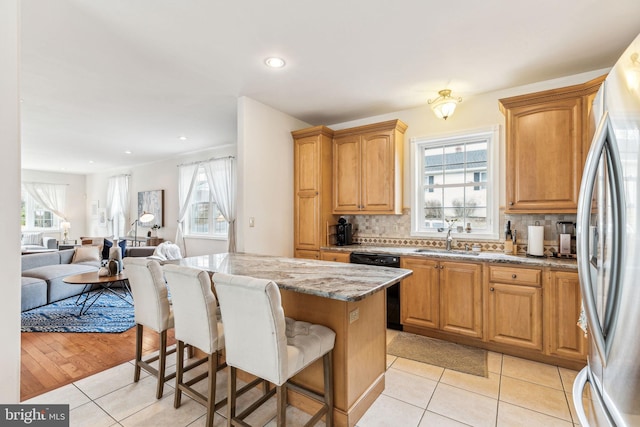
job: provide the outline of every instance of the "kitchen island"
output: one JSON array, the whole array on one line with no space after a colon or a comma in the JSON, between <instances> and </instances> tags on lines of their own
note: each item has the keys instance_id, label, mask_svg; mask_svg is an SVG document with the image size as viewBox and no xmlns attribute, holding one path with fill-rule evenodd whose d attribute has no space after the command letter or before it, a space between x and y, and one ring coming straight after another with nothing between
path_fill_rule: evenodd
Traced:
<instances>
[{"instance_id":1,"label":"kitchen island","mask_svg":"<svg viewBox=\"0 0 640 427\"><path fill-rule=\"evenodd\" d=\"M296 319L324 325L335 331L336 339L333 353L334 377L334 420L336 426L353 426L383 390L386 365L386 294L383 290L412 274L411 270L259 255L233 253L224 253L184 258L174 262L185 266L201 268L212 273L219 272L273 280L280 288L285 315ZM319 392L323 390L321 361L317 361L309 368L296 376L295 380ZM290 392L290 403L308 412L316 411L318 404L301 395Z\"/></svg>"}]
</instances>

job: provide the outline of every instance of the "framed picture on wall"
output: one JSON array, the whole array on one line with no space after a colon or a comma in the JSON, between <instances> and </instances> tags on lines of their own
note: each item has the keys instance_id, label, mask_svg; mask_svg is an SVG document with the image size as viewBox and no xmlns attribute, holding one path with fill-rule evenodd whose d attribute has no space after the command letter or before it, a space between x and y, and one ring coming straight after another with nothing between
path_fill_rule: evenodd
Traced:
<instances>
[{"instance_id":1,"label":"framed picture on wall","mask_svg":"<svg viewBox=\"0 0 640 427\"><path fill-rule=\"evenodd\" d=\"M150 227L157 225L161 227L164 226L164 220L163 216L164 206L164 190L154 190L150 191L146 191L138 192L138 219L144 213L150 213L154 216L153 220L146 222L140 222L140 226L146 227Z\"/></svg>"},{"instance_id":2,"label":"framed picture on wall","mask_svg":"<svg viewBox=\"0 0 640 427\"><path fill-rule=\"evenodd\" d=\"M107 217L106 208L98 208L98 224L101 226L106 226L107 224Z\"/></svg>"},{"instance_id":3,"label":"framed picture on wall","mask_svg":"<svg viewBox=\"0 0 640 427\"><path fill-rule=\"evenodd\" d=\"M97 200L92 200L90 204L91 217L95 219L98 218L99 212L98 213L99 205L99 201Z\"/></svg>"}]
</instances>

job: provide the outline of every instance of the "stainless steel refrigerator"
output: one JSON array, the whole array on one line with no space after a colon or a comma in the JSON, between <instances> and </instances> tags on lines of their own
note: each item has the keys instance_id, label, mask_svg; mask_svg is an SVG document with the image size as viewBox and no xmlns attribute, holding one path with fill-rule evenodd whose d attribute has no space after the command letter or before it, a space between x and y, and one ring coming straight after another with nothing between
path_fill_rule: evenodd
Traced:
<instances>
[{"instance_id":1,"label":"stainless steel refrigerator","mask_svg":"<svg viewBox=\"0 0 640 427\"><path fill-rule=\"evenodd\" d=\"M578 375L573 386L573 399L581 426L640 426L640 187L640 36L638 36L621 56L609 73L592 106L591 119L597 127L587 159L582 180L577 219L577 240L578 266L589 344L588 365ZM589 387L587 398L583 399L584 387Z\"/></svg>"}]
</instances>

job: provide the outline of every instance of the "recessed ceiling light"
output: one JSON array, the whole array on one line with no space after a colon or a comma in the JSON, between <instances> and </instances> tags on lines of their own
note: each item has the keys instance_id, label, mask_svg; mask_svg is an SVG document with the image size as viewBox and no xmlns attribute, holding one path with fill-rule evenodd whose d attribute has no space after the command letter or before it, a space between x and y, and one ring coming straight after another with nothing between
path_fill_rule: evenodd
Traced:
<instances>
[{"instance_id":1,"label":"recessed ceiling light","mask_svg":"<svg viewBox=\"0 0 640 427\"><path fill-rule=\"evenodd\" d=\"M92 164L95 162L93 160L88 160L90 161L87 163Z\"/></svg>"},{"instance_id":2,"label":"recessed ceiling light","mask_svg":"<svg viewBox=\"0 0 640 427\"><path fill-rule=\"evenodd\" d=\"M185 136L180 136L178 139L182 141L186 141L188 138Z\"/></svg>"},{"instance_id":3,"label":"recessed ceiling light","mask_svg":"<svg viewBox=\"0 0 640 427\"><path fill-rule=\"evenodd\" d=\"M265 60L265 63L268 67L273 68L281 68L285 66L285 62L284 59L277 57L270 57Z\"/></svg>"},{"instance_id":4,"label":"recessed ceiling light","mask_svg":"<svg viewBox=\"0 0 640 427\"><path fill-rule=\"evenodd\" d=\"M127 150L123 153L128 154L132 154L132 152L128 150Z\"/></svg>"}]
</instances>

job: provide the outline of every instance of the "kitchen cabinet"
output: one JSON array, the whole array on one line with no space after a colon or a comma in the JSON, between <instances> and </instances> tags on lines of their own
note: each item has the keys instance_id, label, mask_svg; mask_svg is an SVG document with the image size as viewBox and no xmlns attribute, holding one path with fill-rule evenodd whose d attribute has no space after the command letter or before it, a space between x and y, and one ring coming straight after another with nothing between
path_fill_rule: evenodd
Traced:
<instances>
[{"instance_id":1,"label":"kitchen cabinet","mask_svg":"<svg viewBox=\"0 0 640 427\"><path fill-rule=\"evenodd\" d=\"M482 265L477 263L445 261L423 258L402 257L401 262L401 267L413 270L413 275L403 280L401 284L401 318L403 324L426 328L435 328L441 331L474 338L483 338L483 327L482 310L483 306L482 285Z\"/></svg>"},{"instance_id":2,"label":"kitchen cabinet","mask_svg":"<svg viewBox=\"0 0 640 427\"><path fill-rule=\"evenodd\" d=\"M413 270L413 274L401 282L401 323L404 325L411 325L419 327L434 328L438 328L439 324L439 262L433 259L401 257L401 268Z\"/></svg>"},{"instance_id":3,"label":"kitchen cabinet","mask_svg":"<svg viewBox=\"0 0 640 427\"><path fill-rule=\"evenodd\" d=\"M398 119L380 123L335 131L333 143L333 214L402 214L402 192L404 135L407 125Z\"/></svg>"},{"instance_id":4,"label":"kitchen cabinet","mask_svg":"<svg viewBox=\"0 0 640 427\"><path fill-rule=\"evenodd\" d=\"M341 262L346 263L350 263L350 252L332 251L320 251L320 259L326 261Z\"/></svg>"},{"instance_id":5,"label":"kitchen cabinet","mask_svg":"<svg viewBox=\"0 0 640 427\"><path fill-rule=\"evenodd\" d=\"M576 213L578 197L584 163L593 133L589 128L588 117L592 101L605 76L603 76L583 84L513 97L499 100L500 108L506 118L506 213Z\"/></svg>"},{"instance_id":6,"label":"kitchen cabinet","mask_svg":"<svg viewBox=\"0 0 640 427\"><path fill-rule=\"evenodd\" d=\"M495 343L506 344L517 347L538 350L542 350L543 323L542 318L542 269L536 269L489 265L489 271L487 289L488 340Z\"/></svg>"},{"instance_id":7,"label":"kitchen cabinet","mask_svg":"<svg viewBox=\"0 0 640 427\"><path fill-rule=\"evenodd\" d=\"M552 270L549 274L549 278L545 292L545 306L548 331L544 334L547 338L547 354L579 360L586 360L587 350L587 341L582 330L577 325L581 307L581 295L578 274L572 271L556 271Z\"/></svg>"},{"instance_id":8,"label":"kitchen cabinet","mask_svg":"<svg viewBox=\"0 0 640 427\"><path fill-rule=\"evenodd\" d=\"M320 247L328 243L328 226L337 223L337 217L331 213L332 167L332 145L333 131L323 125L292 132L294 143L294 256L299 258L320 259Z\"/></svg>"}]
</instances>

